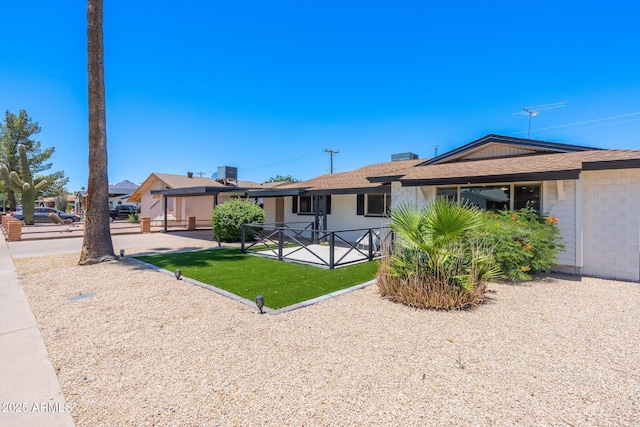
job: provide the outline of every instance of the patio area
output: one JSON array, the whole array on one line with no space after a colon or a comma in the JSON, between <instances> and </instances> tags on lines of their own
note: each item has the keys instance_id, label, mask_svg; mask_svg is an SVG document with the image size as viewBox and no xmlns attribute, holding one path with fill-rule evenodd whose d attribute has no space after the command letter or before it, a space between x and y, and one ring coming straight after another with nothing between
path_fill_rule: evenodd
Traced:
<instances>
[{"instance_id":1,"label":"patio area","mask_svg":"<svg viewBox=\"0 0 640 427\"><path fill-rule=\"evenodd\" d=\"M392 239L391 231L387 228L372 228L337 230L321 230L315 229L308 225L304 227L281 224L244 224L242 231L241 249L244 253L291 262L306 264L331 269L356 263L370 261L381 258Z\"/></svg>"}]
</instances>

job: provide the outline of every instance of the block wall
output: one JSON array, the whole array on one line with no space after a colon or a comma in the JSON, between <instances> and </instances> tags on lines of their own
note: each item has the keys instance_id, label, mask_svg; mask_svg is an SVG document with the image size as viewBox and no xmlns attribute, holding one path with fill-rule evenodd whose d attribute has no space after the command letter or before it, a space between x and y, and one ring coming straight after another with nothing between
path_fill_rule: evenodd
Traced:
<instances>
[{"instance_id":1,"label":"block wall","mask_svg":"<svg viewBox=\"0 0 640 427\"><path fill-rule=\"evenodd\" d=\"M584 205L583 214L584 266L580 271L582 274L619 279L640 281L640 174L638 169L622 169L609 171L582 171Z\"/></svg>"}]
</instances>

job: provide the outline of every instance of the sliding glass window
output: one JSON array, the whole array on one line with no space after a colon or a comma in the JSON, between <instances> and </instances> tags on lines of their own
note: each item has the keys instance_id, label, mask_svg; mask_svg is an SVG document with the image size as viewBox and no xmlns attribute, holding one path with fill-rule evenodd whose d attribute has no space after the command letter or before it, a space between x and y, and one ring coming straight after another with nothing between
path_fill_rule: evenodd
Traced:
<instances>
[{"instance_id":1,"label":"sliding glass window","mask_svg":"<svg viewBox=\"0 0 640 427\"><path fill-rule=\"evenodd\" d=\"M498 185L474 186L447 187L437 189L437 197L444 197L455 201L460 200L477 206L482 209L491 210L516 210L524 208L540 211L541 207L541 184L502 184Z\"/></svg>"},{"instance_id":2,"label":"sliding glass window","mask_svg":"<svg viewBox=\"0 0 640 427\"><path fill-rule=\"evenodd\" d=\"M506 210L510 209L510 186L506 185L502 186L460 187L460 196L461 200L477 206L482 209L491 210Z\"/></svg>"}]
</instances>

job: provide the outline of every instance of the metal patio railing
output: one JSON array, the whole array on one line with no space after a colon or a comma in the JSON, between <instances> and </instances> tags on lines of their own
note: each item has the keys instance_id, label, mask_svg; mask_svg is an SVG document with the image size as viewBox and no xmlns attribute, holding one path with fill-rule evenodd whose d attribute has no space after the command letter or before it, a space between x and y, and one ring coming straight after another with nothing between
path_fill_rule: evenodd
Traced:
<instances>
[{"instance_id":1,"label":"metal patio railing","mask_svg":"<svg viewBox=\"0 0 640 427\"><path fill-rule=\"evenodd\" d=\"M387 228L360 228L337 230L319 230L313 228L313 223L304 223L296 228L291 224L244 224L242 227L241 252L269 258L318 266L331 269L341 266L365 261L369 261L382 257L392 238L391 231Z\"/></svg>"}]
</instances>

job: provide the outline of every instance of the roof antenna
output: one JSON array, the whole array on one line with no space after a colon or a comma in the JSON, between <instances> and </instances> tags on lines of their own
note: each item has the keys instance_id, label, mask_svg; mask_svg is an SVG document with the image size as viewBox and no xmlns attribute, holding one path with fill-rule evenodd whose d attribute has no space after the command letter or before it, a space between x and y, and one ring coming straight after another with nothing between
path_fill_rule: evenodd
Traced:
<instances>
[{"instance_id":1,"label":"roof antenna","mask_svg":"<svg viewBox=\"0 0 640 427\"><path fill-rule=\"evenodd\" d=\"M435 145L435 153L434 157L437 157L438 155L438 145Z\"/></svg>"},{"instance_id":2,"label":"roof antenna","mask_svg":"<svg viewBox=\"0 0 640 427\"><path fill-rule=\"evenodd\" d=\"M529 116L528 124L528 128L527 139L530 139L531 122L531 118L538 116L540 112L566 106L566 102L557 102L559 103L546 104L537 106L527 107L522 108L523 111L517 112L512 114L525 115Z\"/></svg>"}]
</instances>

